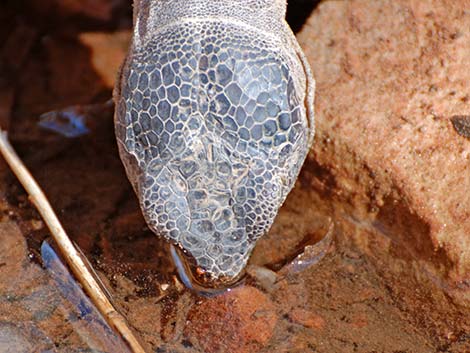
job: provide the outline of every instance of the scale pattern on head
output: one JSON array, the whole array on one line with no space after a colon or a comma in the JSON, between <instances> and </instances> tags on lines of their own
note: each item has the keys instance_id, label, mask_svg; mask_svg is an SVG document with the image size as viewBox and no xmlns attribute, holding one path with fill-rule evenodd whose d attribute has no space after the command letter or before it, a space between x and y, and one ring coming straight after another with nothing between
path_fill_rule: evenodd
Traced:
<instances>
[{"instance_id":1,"label":"scale pattern on head","mask_svg":"<svg viewBox=\"0 0 470 353\"><path fill-rule=\"evenodd\" d=\"M156 33L148 43L134 53L124 68L116 118L117 135L126 169L139 197L147 223L158 234L179 245L195 259L197 264L214 278L224 277L234 278L242 271L258 238L267 232L284 200L294 183L307 152L308 128L305 105L305 86L300 88L292 76L292 57L281 51L275 39L258 32L252 28L227 25L220 21L214 20L173 24Z\"/></svg>"}]
</instances>

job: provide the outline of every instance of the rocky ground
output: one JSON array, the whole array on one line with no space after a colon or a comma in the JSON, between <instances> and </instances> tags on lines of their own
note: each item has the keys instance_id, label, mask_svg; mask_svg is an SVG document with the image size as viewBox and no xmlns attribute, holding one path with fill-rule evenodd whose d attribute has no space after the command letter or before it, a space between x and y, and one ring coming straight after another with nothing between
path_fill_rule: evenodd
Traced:
<instances>
[{"instance_id":1,"label":"rocky ground","mask_svg":"<svg viewBox=\"0 0 470 353\"><path fill-rule=\"evenodd\" d=\"M470 248L467 244L470 231L470 187L469 78L470 15L468 1L354 1L290 1L289 19L296 29L314 9L298 37L313 68L317 82L316 107L317 139L295 188L282 209L271 232L258 244L250 264L277 270L300 251L308 240L318 240L332 217L334 224L334 242L321 262L299 273L267 273L277 281L252 281L216 298L199 298L183 289L167 256L166 246L147 229L117 154L112 125L112 109L102 104L110 97L116 69L124 56L131 24L129 3L120 0L80 1L25 1L20 4L10 1L0 11L0 126L9 130L11 140L47 194L72 239L91 261L120 309L150 352L417 352L470 352L469 299ZM44 352L123 351L119 338L108 332L92 309L84 310L43 263L40 251L42 240L50 240L48 231L4 162L0 159L0 352ZM41 129L37 124L39 114L73 105L94 105L86 109L90 134L70 140Z\"/></svg>"}]
</instances>

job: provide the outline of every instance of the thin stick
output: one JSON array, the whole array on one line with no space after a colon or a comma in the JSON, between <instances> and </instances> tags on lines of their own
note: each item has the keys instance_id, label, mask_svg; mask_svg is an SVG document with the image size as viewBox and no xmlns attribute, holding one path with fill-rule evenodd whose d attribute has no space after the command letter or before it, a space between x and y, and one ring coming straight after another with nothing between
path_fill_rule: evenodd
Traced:
<instances>
[{"instance_id":1,"label":"thin stick","mask_svg":"<svg viewBox=\"0 0 470 353\"><path fill-rule=\"evenodd\" d=\"M127 324L125 318L115 309L101 289L98 283L88 269L70 240L53 210L45 195L37 183L19 157L9 142L6 132L0 129L0 151L14 173L29 195L29 198L36 207L47 225L63 256L74 274L98 309L107 321L123 338L134 353L145 353L145 351Z\"/></svg>"}]
</instances>

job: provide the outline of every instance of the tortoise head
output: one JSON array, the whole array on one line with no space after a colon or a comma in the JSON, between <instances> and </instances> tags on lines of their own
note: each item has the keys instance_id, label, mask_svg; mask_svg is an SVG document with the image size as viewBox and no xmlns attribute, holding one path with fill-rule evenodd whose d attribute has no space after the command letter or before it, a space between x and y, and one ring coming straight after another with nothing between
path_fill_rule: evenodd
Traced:
<instances>
[{"instance_id":1,"label":"tortoise head","mask_svg":"<svg viewBox=\"0 0 470 353\"><path fill-rule=\"evenodd\" d=\"M115 118L117 136L121 155L129 177L137 193L146 221L152 230L178 247L190 269L203 285L212 286L231 283L240 277L258 238L268 231L279 209L293 185L308 151L309 130L306 105L307 99L305 73L299 70L301 63L294 53L280 49L276 40L259 33L255 30L214 21L209 23L203 22L170 26L161 30L144 46L132 50L123 68L120 85L116 95L117 107Z\"/></svg>"}]
</instances>

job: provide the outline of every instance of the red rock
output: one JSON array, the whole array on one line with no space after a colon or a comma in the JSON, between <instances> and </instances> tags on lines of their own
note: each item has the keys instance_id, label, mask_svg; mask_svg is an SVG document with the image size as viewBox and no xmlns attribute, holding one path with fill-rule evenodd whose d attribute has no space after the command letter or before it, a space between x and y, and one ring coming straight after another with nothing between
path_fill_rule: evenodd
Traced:
<instances>
[{"instance_id":1,"label":"red rock","mask_svg":"<svg viewBox=\"0 0 470 353\"><path fill-rule=\"evenodd\" d=\"M379 298L379 296L375 289L370 288L368 288L360 291L357 295L358 301L367 301L377 299Z\"/></svg>"},{"instance_id":2,"label":"red rock","mask_svg":"<svg viewBox=\"0 0 470 353\"><path fill-rule=\"evenodd\" d=\"M388 255L417 265L445 283L455 297L469 304L470 249L470 140L456 131L452 123L453 116L470 116L469 96L470 68L467 60L470 49L470 32L465 31L469 22L467 1L442 2L437 0L413 1L398 0L386 2L362 1L330 1L321 3L298 37L313 68L317 82L316 103L317 132L315 145L309 157L303 178L314 185L328 185L328 190L317 187L319 193L328 192L327 202L335 204L332 208L340 228L364 252L379 259Z\"/></svg>"},{"instance_id":3,"label":"red rock","mask_svg":"<svg viewBox=\"0 0 470 353\"><path fill-rule=\"evenodd\" d=\"M256 288L247 286L243 286L234 289L222 295L204 300L200 305L196 304L191 310L188 317L189 320L185 332L186 336L194 345L198 346L206 353L221 352L255 353L265 346L271 338L277 319L274 305L268 297Z\"/></svg>"},{"instance_id":4,"label":"red rock","mask_svg":"<svg viewBox=\"0 0 470 353\"><path fill-rule=\"evenodd\" d=\"M362 328L367 326L369 322L369 320L366 314L364 313L361 313L357 314L353 317L351 322L350 325L355 328Z\"/></svg>"},{"instance_id":5,"label":"red rock","mask_svg":"<svg viewBox=\"0 0 470 353\"><path fill-rule=\"evenodd\" d=\"M28 260L25 255L27 252L26 243L23 238L21 231L16 223L9 221L5 222L0 222L0 239L3 239L0 243L0 262L2 270L0 272L0 290L3 292L8 292L13 291L15 288L22 287L18 284L27 281L27 272L23 270L28 262ZM19 273L24 277L16 276L12 278L11 273Z\"/></svg>"},{"instance_id":6,"label":"red rock","mask_svg":"<svg viewBox=\"0 0 470 353\"><path fill-rule=\"evenodd\" d=\"M323 317L313 312L306 310L297 308L293 309L291 313L289 313L289 317L293 322L304 326L308 328L312 328L318 330L322 330L325 326L326 323Z\"/></svg>"},{"instance_id":7,"label":"red rock","mask_svg":"<svg viewBox=\"0 0 470 353\"><path fill-rule=\"evenodd\" d=\"M89 32L80 34L79 38L80 42L87 46L91 49L93 67L100 76L108 88L113 88L120 67L126 56L131 37L131 30L121 31L112 33L96 32Z\"/></svg>"}]
</instances>

